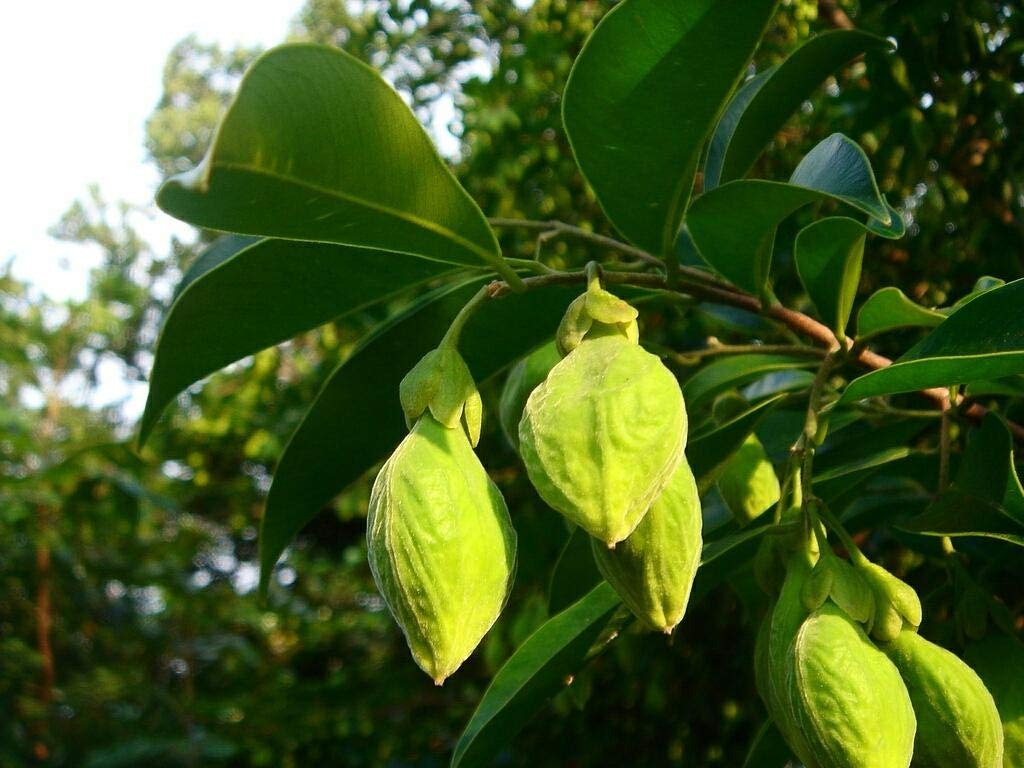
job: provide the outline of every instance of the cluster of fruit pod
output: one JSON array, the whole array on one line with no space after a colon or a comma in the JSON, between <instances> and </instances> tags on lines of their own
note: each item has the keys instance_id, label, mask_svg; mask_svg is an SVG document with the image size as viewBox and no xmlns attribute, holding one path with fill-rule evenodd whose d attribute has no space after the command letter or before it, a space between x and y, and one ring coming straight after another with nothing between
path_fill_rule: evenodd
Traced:
<instances>
[{"instance_id":1,"label":"cluster of fruit pod","mask_svg":"<svg viewBox=\"0 0 1024 768\"><path fill-rule=\"evenodd\" d=\"M637 309L605 290L594 275L585 293L571 303L556 333L556 352L542 352L512 376L502 400L503 417L515 406L521 415L513 435L531 482L546 503L591 536L597 567L639 619L652 628L670 633L684 615L701 554L701 510L696 482L685 457L687 416L679 383L659 359L638 345ZM448 336L413 368L400 385L400 401L411 431L381 469L371 492L367 532L369 563L379 589L405 635L416 663L440 685L472 652L500 614L512 586L516 562L516 537L504 499L473 451L480 434L481 401L468 368Z\"/></svg>"},{"instance_id":2,"label":"cluster of fruit pod","mask_svg":"<svg viewBox=\"0 0 1024 768\"><path fill-rule=\"evenodd\" d=\"M1024 669L998 671L990 660L979 665L999 693L1001 710L978 673L953 653L917 634L923 615L920 601L914 589L852 548L850 562L839 558L826 543L823 528L811 531L799 523L804 514L796 508L782 518L791 520L797 532L765 539L755 564L758 581L775 598L757 636L754 667L758 692L785 741L806 768L999 768L1024 765L1024 689L999 683L1008 675L1019 682ZM1005 663L1024 665L1024 646L1009 637L989 639L989 649L1004 644ZM981 661L990 652L980 645L974 655Z\"/></svg>"},{"instance_id":3,"label":"cluster of fruit pod","mask_svg":"<svg viewBox=\"0 0 1024 768\"><path fill-rule=\"evenodd\" d=\"M1024 768L1024 647L1014 638L995 636L976 646L970 665L916 633L923 613L915 590L852 548L849 563L834 554L819 523L811 531L803 510L793 507L763 543L754 566L760 582L774 599L758 635L754 662L757 687L772 720L805 768L972 768ZM702 517L697 485L685 457L688 418L679 384L661 361L638 345L637 310L591 280L585 293L570 305L551 344L526 357L509 375L499 406L501 425L521 455L530 480L543 500L590 536L596 565L630 610L649 628L670 633L683 618L702 551ZM480 433L483 406L471 374L449 336L413 368L400 385L400 401L411 431L380 470L371 492L367 531L369 564L382 596L405 635L415 662L439 685L467 659L500 615L511 589L516 567L516 537L505 501L474 452ZM744 523L780 497L774 471L753 483L750 469L768 465L756 438L743 445L735 495L726 471L717 486L735 516Z\"/></svg>"}]
</instances>

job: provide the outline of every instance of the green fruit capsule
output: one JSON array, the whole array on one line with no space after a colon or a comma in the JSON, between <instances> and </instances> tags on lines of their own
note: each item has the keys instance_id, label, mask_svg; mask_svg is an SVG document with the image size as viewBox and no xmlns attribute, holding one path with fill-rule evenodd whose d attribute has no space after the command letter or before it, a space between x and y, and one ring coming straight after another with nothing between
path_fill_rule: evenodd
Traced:
<instances>
[{"instance_id":1,"label":"green fruit capsule","mask_svg":"<svg viewBox=\"0 0 1024 768\"><path fill-rule=\"evenodd\" d=\"M816 553L802 549L787 557L785 577L778 598L763 623L755 648L755 676L758 690L769 714L792 751L806 765L810 766L810 748L788 701L788 677L792 669L789 648L808 614L800 596L816 559Z\"/></svg>"},{"instance_id":2,"label":"green fruit capsule","mask_svg":"<svg viewBox=\"0 0 1024 768\"><path fill-rule=\"evenodd\" d=\"M369 565L381 594L404 633L415 662L439 685L469 656L498 617L511 590L516 562L516 536L503 498L474 453L464 430L446 428L429 414L424 414L381 469L372 488L367 524Z\"/></svg>"},{"instance_id":3,"label":"green fruit capsule","mask_svg":"<svg viewBox=\"0 0 1024 768\"><path fill-rule=\"evenodd\" d=\"M751 522L776 504L780 497L780 485L774 469L767 456L766 451L756 435L750 434L734 456L730 459L718 480L718 489L731 513L741 524Z\"/></svg>"},{"instance_id":4,"label":"green fruit capsule","mask_svg":"<svg viewBox=\"0 0 1024 768\"><path fill-rule=\"evenodd\" d=\"M1002 723L1004 736L1003 768L1024 768L1024 643L1009 635L990 635L967 648L966 660L979 675L993 696Z\"/></svg>"},{"instance_id":5,"label":"green fruit capsule","mask_svg":"<svg viewBox=\"0 0 1024 768\"><path fill-rule=\"evenodd\" d=\"M682 395L676 379L657 358L623 335L613 335L584 340L551 370L546 380L530 394L519 428L520 449L529 477L539 494L551 507L610 547L630 535L667 484L682 459L688 425Z\"/></svg>"},{"instance_id":6,"label":"green fruit capsule","mask_svg":"<svg viewBox=\"0 0 1024 768\"><path fill-rule=\"evenodd\" d=\"M912 765L916 768L1000 768L1003 764L1003 732L995 702L979 676L953 653L928 641L915 632L905 630L883 649L899 670L910 695L918 725Z\"/></svg>"},{"instance_id":7,"label":"green fruit capsule","mask_svg":"<svg viewBox=\"0 0 1024 768\"><path fill-rule=\"evenodd\" d=\"M634 531L613 549L608 549L604 544L592 539L593 554L599 571L616 591L630 610L648 626L670 634L684 616L702 550L702 517L697 485L690 467L684 459L676 470L671 480Z\"/></svg>"},{"instance_id":8,"label":"green fruit capsule","mask_svg":"<svg viewBox=\"0 0 1024 768\"><path fill-rule=\"evenodd\" d=\"M550 370L560 361L561 357L553 340L519 361L509 372L501 395L499 407L499 419L502 429L512 446L518 450L519 444L518 427L526 403L530 394L547 376Z\"/></svg>"},{"instance_id":9,"label":"green fruit capsule","mask_svg":"<svg viewBox=\"0 0 1024 768\"><path fill-rule=\"evenodd\" d=\"M909 694L895 666L870 640L862 628L833 603L827 602L803 622L790 650L787 669L788 703L809 749L809 754L801 757L807 768L909 768L913 754L916 722Z\"/></svg>"}]
</instances>

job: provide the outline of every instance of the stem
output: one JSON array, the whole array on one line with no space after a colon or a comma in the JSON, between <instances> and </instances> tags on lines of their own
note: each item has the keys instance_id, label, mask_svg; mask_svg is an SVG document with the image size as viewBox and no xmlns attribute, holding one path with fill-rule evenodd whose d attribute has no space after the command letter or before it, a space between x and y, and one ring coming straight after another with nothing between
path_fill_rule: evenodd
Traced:
<instances>
[{"instance_id":1,"label":"stem","mask_svg":"<svg viewBox=\"0 0 1024 768\"><path fill-rule=\"evenodd\" d=\"M823 359L810 388L804 426L800 436L791 451L792 458L798 469L798 479L805 524L818 535L815 507L823 505L815 495L813 489L813 460L816 449L823 442L827 432L827 421L820 418L821 414L824 388L831 372L845 357L846 349L838 347L828 353Z\"/></svg>"},{"instance_id":2,"label":"stem","mask_svg":"<svg viewBox=\"0 0 1024 768\"><path fill-rule=\"evenodd\" d=\"M536 260L513 258L505 258L506 262L510 265L517 268L526 269L539 274L556 274L558 271Z\"/></svg>"},{"instance_id":3,"label":"stem","mask_svg":"<svg viewBox=\"0 0 1024 768\"><path fill-rule=\"evenodd\" d=\"M771 344L754 344L736 345L716 344L704 349L670 352L669 356L679 363L685 365L692 365L707 357L723 355L756 353L765 354L788 354L796 356L806 356L820 358L824 358L827 352L821 348L799 345Z\"/></svg>"},{"instance_id":4,"label":"stem","mask_svg":"<svg viewBox=\"0 0 1024 768\"><path fill-rule=\"evenodd\" d=\"M453 320L438 347L448 345L457 348L462 331L467 321L485 300L491 296L493 283L481 287L460 310ZM524 280L524 290L526 289Z\"/></svg>"},{"instance_id":5,"label":"stem","mask_svg":"<svg viewBox=\"0 0 1024 768\"><path fill-rule=\"evenodd\" d=\"M951 449L950 432L950 414L951 408L948 403L943 409L941 414L940 433L940 442L939 449L940 461L938 487L940 493L948 487L949 481L950 447Z\"/></svg>"},{"instance_id":6,"label":"stem","mask_svg":"<svg viewBox=\"0 0 1024 768\"><path fill-rule=\"evenodd\" d=\"M943 407L940 428L940 448L939 493L945 491L949 484L950 480L951 422L956 408L957 392L955 387L949 389L948 398ZM941 539L942 552L947 556L955 555L956 551L951 537L944 535Z\"/></svg>"},{"instance_id":7,"label":"stem","mask_svg":"<svg viewBox=\"0 0 1024 768\"><path fill-rule=\"evenodd\" d=\"M489 218L488 221L491 226L502 228L519 228L543 233L554 232L598 245L638 259L653 266L663 268L665 264L661 260L643 250L606 236L587 231L579 227L558 221L541 221L522 219L498 218Z\"/></svg>"},{"instance_id":8,"label":"stem","mask_svg":"<svg viewBox=\"0 0 1024 768\"><path fill-rule=\"evenodd\" d=\"M893 364L891 359L872 351L850 337L842 345L829 327L802 313L778 304L768 304L701 269L678 266L678 282L672 287L673 291L698 299L733 307L776 320L794 333L817 342L827 349L839 348L847 350L846 358L872 370L885 368ZM534 231L554 231L622 253L652 266L665 267L661 260L639 248L562 222L554 221L549 222L519 219L491 218L490 224L496 227L521 228ZM658 274L606 271L603 279L606 284L626 284L655 289L667 289L665 276ZM535 277L516 278L526 289L548 285L581 282L583 273L549 271ZM919 392L941 408L950 398L945 388L928 388ZM989 411L982 405L975 403L961 409L962 414L975 421L980 421ZM1024 426L1008 420L1006 425L1017 440L1024 442ZM496 299L514 289L506 283L499 282L490 294Z\"/></svg>"},{"instance_id":9,"label":"stem","mask_svg":"<svg viewBox=\"0 0 1024 768\"><path fill-rule=\"evenodd\" d=\"M817 504L817 513L829 528L834 532L849 554L851 562L855 565L860 566L867 563L867 559L863 554L839 520L834 515L825 504L819 501Z\"/></svg>"}]
</instances>

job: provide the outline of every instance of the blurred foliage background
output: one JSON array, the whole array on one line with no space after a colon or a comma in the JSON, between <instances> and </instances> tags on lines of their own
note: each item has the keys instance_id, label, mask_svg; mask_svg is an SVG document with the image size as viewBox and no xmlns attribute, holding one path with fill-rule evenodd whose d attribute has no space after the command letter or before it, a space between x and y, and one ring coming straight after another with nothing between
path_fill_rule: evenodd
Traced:
<instances>
[{"instance_id":1,"label":"blurred foliage background","mask_svg":"<svg viewBox=\"0 0 1024 768\"><path fill-rule=\"evenodd\" d=\"M416 670L373 585L365 560L363 518L370 480L358 483L308 526L278 569L268 605L256 599L255 538L275 459L322 380L361 334L387 316L388 306L319 329L233 366L181 397L141 455L131 450L133 426L117 408L91 409L66 393L88 391L103 360L122 360L130 374L143 379L176 281L212 232L158 251L132 227L136 210L108 202L93 188L54 226L54 237L98 246L105 255L82 302L56 303L37 298L4 270L0 278L0 766L441 766L497 666L547 615L545 589L565 531L524 482L515 456L490 417L481 449L513 512L522 550L516 590L508 609L477 655L441 689ZM988 0L792 0L784 3L756 59L763 69L817 30L853 25L897 40L898 54L859 62L808 102L759 162L757 174L784 179L812 144L834 131L844 131L867 148L885 193L904 210L911 231L901 242L871 242L862 293L893 283L929 306L965 294L978 276L1020 277L1024 263L1024 10L1019 3ZM310 0L281 37L338 45L382 70L440 142L467 188L488 215L560 220L608 229L577 171L559 122L560 93L574 57L610 1ZM591 766L626 760L646 765L736 766L764 715L751 676L752 632L764 602L743 570L691 610L672 643L659 636L630 633L586 671L515 742L502 759L506 765ZM163 95L148 123L148 158L165 175L199 162L219 116L256 50L223 50L188 37L168 53ZM645 320L676 343L707 331L674 314ZM589 255L579 246L556 241L545 246L551 264L579 264ZM778 294L801 305L782 235ZM534 243L515 230L501 233L507 251L530 257ZM493 407L500 381L484 387Z\"/></svg>"}]
</instances>

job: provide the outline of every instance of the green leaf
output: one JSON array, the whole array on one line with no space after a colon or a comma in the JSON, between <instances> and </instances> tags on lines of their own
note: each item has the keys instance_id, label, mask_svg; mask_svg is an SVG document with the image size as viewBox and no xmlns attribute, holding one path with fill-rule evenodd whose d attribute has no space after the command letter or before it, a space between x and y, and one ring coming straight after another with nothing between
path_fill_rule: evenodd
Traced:
<instances>
[{"instance_id":1,"label":"green leaf","mask_svg":"<svg viewBox=\"0 0 1024 768\"><path fill-rule=\"evenodd\" d=\"M775 398L764 401L721 424L692 436L688 441L686 455L697 482L699 492L703 495L712 487L727 464L749 435L753 433L764 416L770 412L779 402L781 398Z\"/></svg>"},{"instance_id":2,"label":"green leaf","mask_svg":"<svg viewBox=\"0 0 1024 768\"><path fill-rule=\"evenodd\" d=\"M959 299L951 306L938 309L937 311L947 316L958 310L964 305L986 292L1005 285L1005 281L995 277L986 275L977 279L971 291L967 294Z\"/></svg>"},{"instance_id":3,"label":"green leaf","mask_svg":"<svg viewBox=\"0 0 1024 768\"><path fill-rule=\"evenodd\" d=\"M794 758L781 733L771 720L767 720L761 727L756 734L742 768L785 768L792 762Z\"/></svg>"},{"instance_id":4,"label":"green leaf","mask_svg":"<svg viewBox=\"0 0 1024 768\"><path fill-rule=\"evenodd\" d=\"M871 372L851 382L841 398L845 401L936 387L945 387L977 380L995 378L1024 373L1024 314L1020 311L1024 303L1024 280L1018 280L979 295L951 315L924 339L909 350L890 367Z\"/></svg>"},{"instance_id":5,"label":"green leaf","mask_svg":"<svg viewBox=\"0 0 1024 768\"><path fill-rule=\"evenodd\" d=\"M1011 434L1002 419L994 413L987 413L978 429L972 432L965 449L953 483L963 493L999 504L1003 501L1010 484L1012 468L1013 442Z\"/></svg>"},{"instance_id":6,"label":"green leaf","mask_svg":"<svg viewBox=\"0 0 1024 768\"><path fill-rule=\"evenodd\" d=\"M800 162L790 178L790 184L822 192L846 203L886 225L890 225L892 217L889 208L882 197L869 162L863 150L857 143L842 134L835 133L816 145Z\"/></svg>"},{"instance_id":7,"label":"green leaf","mask_svg":"<svg viewBox=\"0 0 1024 768\"><path fill-rule=\"evenodd\" d=\"M895 446L873 451L867 455L844 463L831 466L821 471L815 471L813 479L814 483L824 482L852 474L879 467L889 463L903 459L915 453L909 446Z\"/></svg>"},{"instance_id":8,"label":"green leaf","mask_svg":"<svg viewBox=\"0 0 1024 768\"><path fill-rule=\"evenodd\" d=\"M243 249L247 248L260 241L258 237L239 235L226 235L219 238L199 254L184 273L181 279L175 288L173 297L175 301L190 284L210 271L234 256Z\"/></svg>"},{"instance_id":9,"label":"green leaf","mask_svg":"<svg viewBox=\"0 0 1024 768\"><path fill-rule=\"evenodd\" d=\"M820 34L806 42L779 65L760 73L745 83L730 103L718 124L711 142L705 168L704 189L710 190L719 184L745 176L764 148L805 101L827 77L859 55L874 50L891 50L891 44L886 40L858 30L836 30Z\"/></svg>"},{"instance_id":10,"label":"green leaf","mask_svg":"<svg viewBox=\"0 0 1024 768\"><path fill-rule=\"evenodd\" d=\"M857 144L841 134L833 134L814 147L797 166L788 183L759 180L737 180L719 186L697 198L687 213L687 227L703 259L736 285L758 295L768 280L777 228L784 219L805 205L830 200L845 204L878 220L884 227L870 227L872 232L889 237L902 236L902 221L881 196L866 156Z\"/></svg>"},{"instance_id":11,"label":"green leaf","mask_svg":"<svg viewBox=\"0 0 1024 768\"><path fill-rule=\"evenodd\" d=\"M941 494L927 510L900 526L904 530L930 536L945 536L954 537L973 536L998 539L1024 547L1024 524L1014 518L1000 505L988 499L975 496L955 487L951 487Z\"/></svg>"},{"instance_id":12,"label":"green leaf","mask_svg":"<svg viewBox=\"0 0 1024 768\"><path fill-rule=\"evenodd\" d=\"M158 193L157 204L169 214L196 225L230 232L367 247L468 266L490 266L512 281L518 280L503 261L496 239L481 211L456 180L403 100L374 70L338 48L308 44L287 44L268 51L251 66L219 127L212 147L198 168L168 180Z\"/></svg>"},{"instance_id":13,"label":"green leaf","mask_svg":"<svg viewBox=\"0 0 1024 768\"><path fill-rule=\"evenodd\" d=\"M693 409L699 404L727 390L750 382L765 374L777 371L800 368L815 367L819 361L815 358L776 354L760 354L753 353L726 356L714 361L700 369L683 384L683 392L688 408Z\"/></svg>"},{"instance_id":14,"label":"green leaf","mask_svg":"<svg viewBox=\"0 0 1024 768\"><path fill-rule=\"evenodd\" d=\"M273 565L294 536L338 493L384 459L407 433L399 400L399 382L425 353L436 347L455 315L485 281L476 280L438 290L398 315L362 341L358 348L331 373L282 454L267 500L260 536L261 584L266 587ZM579 286L558 286L516 294L484 303L468 322L461 335L460 351L478 383L487 379L548 339L570 301L578 295Z\"/></svg>"},{"instance_id":15,"label":"green leaf","mask_svg":"<svg viewBox=\"0 0 1024 768\"><path fill-rule=\"evenodd\" d=\"M799 232L794 245L794 257L799 277L822 320L834 330L840 340L844 337L860 280L867 230L860 222L846 217L829 217L813 223Z\"/></svg>"},{"instance_id":16,"label":"green leaf","mask_svg":"<svg viewBox=\"0 0 1024 768\"><path fill-rule=\"evenodd\" d=\"M572 68L564 94L563 119L576 160L609 219L626 238L655 254L669 254L691 193L697 162L704 144L725 103L743 73L776 5L776 0L747 0L740 14L731 4L712 0L690 0L684 4L656 0L624 0L607 13L588 40Z\"/></svg>"},{"instance_id":17,"label":"green leaf","mask_svg":"<svg viewBox=\"0 0 1024 768\"><path fill-rule=\"evenodd\" d=\"M722 535L704 544L701 561L691 593L690 607L694 606L722 582L734 573L737 569L750 562L756 551L759 539L768 529L769 515L765 515L737 532L731 523L721 527L727 530Z\"/></svg>"},{"instance_id":18,"label":"green leaf","mask_svg":"<svg viewBox=\"0 0 1024 768\"><path fill-rule=\"evenodd\" d=\"M185 388L222 367L338 317L349 314L453 271L453 267L403 254L388 254L388 269L380 269L381 252L343 246L268 239L253 241L249 238L231 237L219 241L202 254L183 279L184 286L165 317L150 378L150 389L140 427L140 443L145 441L166 405Z\"/></svg>"},{"instance_id":19,"label":"green leaf","mask_svg":"<svg viewBox=\"0 0 1024 768\"><path fill-rule=\"evenodd\" d=\"M920 306L907 297L900 289L893 287L885 287L873 293L860 308L857 318L857 338L863 340L892 330L909 327L936 327L945 320L945 316L937 311Z\"/></svg>"},{"instance_id":20,"label":"green leaf","mask_svg":"<svg viewBox=\"0 0 1024 768\"><path fill-rule=\"evenodd\" d=\"M593 557L589 534L578 526L573 531L562 550L554 567L548 592L548 612L552 614L562 611L589 591L602 580Z\"/></svg>"},{"instance_id":21,"label":"green leaf","mask_svg":"<svg viewBox=\"0 0 1024 768\"><path fill-rule=\"evenodd\" d=\"M620 604L619 598L609 584L602 582L583 598L549 620L533 633L513 654L496 674L455 747L451 766L489 766L498 752L520 731L539 708L566 686L566 678L576 673L591 648Z\"/></svg>"},{"instance_id":22,"label":"green leaf","mask_svg":"<svg viewBox=\"0 0 1024 768\"><path fill-rule=\"evenodd\" d=\"M1013 453L1011 451L1010 462L1010 467L1007 478L1007 485L1003 500L1003 506L1007 513L1024 526L1024 486L1016 469Z\"/></svg>"}]
</instances>

